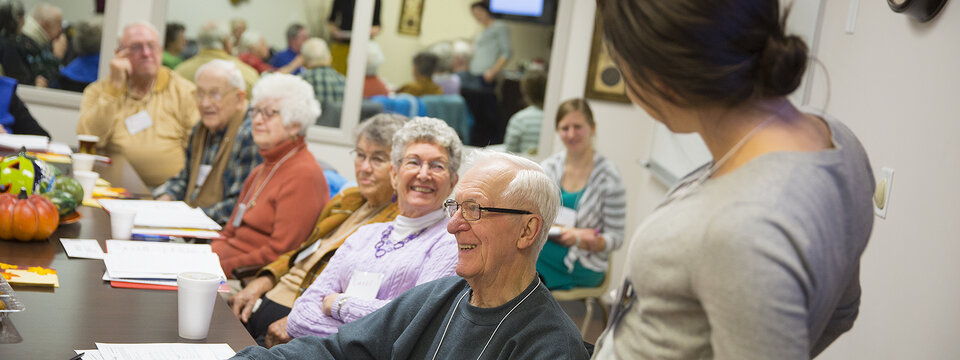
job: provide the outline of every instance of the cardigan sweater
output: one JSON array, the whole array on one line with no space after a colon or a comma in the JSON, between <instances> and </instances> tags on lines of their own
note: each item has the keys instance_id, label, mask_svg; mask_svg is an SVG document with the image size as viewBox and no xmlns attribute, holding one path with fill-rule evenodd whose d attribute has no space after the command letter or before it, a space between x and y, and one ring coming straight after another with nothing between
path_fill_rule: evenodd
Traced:
<instances>
[{"instance_id":1,"label":"cardigan sweater","mask_svg":"<svg viewBox=\"0 0 960 360\"><path fill-rule=\"evenodd\" d=\"M622 245L624 240L626 205L627 196L621 177L614 164L599 154L595 152L593 161L594 165L578 204L575 226L579 228L588 228L597 229L605 241L605 248L598 252L592 252L576 247L572 247L563 261L571 272L575 262L579 261L583 267L598 272L606 272L611 253ZM565 171L566 150L544 160L542 165L546 174L559 185Z\"/></svg>"},{"instance_id":2,"label":"cardigan sweater","mask_svg":"<svg viewBox=\"0 0 960 360\"><path fill-rule=\"evenodd\" d=\"M274 260L282 254L296 248L310 233L316 220L329 198L327 185L322 170L301 137L296 140L285 142L272 149L259 151L265 162L256 167L247 178L237 204L221 236L212 241L213 251L219 255L222 269L229 277L233 268L241 266L264 265ZM290 151L297 151L280 166L250 206L252 196L273 167ZM248 204L239 226L234 226L235 219L242 204Z\"/></svg>"},{"instance_id":3,"label":"cardigan sweater","mask_svg":"<svg viewBox=\"0 0 960 360\"><path fill-rule=\"evenodd\" d=\"M397 230L389 235L400 233L398 222L419 220L398 216L393 222L372 224L362 227L346 240L327 265L325 269L302 296L297 299L288 318L287 331L293 337L312 335L325 336L336 332L339 326L356 320L380 308L410 288L442 277L454 275L458 257L458 248L455 237L446 230L448 220L442 213L441 209L425 216L437 219L419 234L399 248L388 243L383 248L393 249L380 257L376 256L378 245L388 227L398 226ZM350 296L342 302L344 295L338 296L337 301L340 305L329 317L322 312L322 302L326 295L345 292L355 271L384 274L376 298L367 299ZM391 235L393 245L399 242Z\"/></svg>"}]
</instances>

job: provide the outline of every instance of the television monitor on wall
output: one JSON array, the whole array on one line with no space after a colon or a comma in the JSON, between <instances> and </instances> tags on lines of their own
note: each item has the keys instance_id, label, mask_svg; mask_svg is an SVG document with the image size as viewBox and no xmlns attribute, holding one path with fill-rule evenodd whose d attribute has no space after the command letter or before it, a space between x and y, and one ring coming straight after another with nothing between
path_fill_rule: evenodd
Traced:
<instances>
[{"instance_id":1,"label":"television monitor on wall","mask_svg":"<svg viewBox=\"0 0 960 360\"><path fill-rule=\"evenodd\" d=\"M489 3L490 10L495 18L507 20L529 22L551 25L555 23L557 8L557 0L490 0Z\"/></svg>"}]
</instances>

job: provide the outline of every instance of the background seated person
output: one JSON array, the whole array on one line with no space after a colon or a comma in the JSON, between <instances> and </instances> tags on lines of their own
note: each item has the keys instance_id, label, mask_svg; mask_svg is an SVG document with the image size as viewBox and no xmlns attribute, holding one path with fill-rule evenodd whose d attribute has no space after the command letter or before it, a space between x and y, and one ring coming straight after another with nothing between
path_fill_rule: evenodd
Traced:
<instances>
[{"instance_id":1,"label":"background seated person","mask_svg":"<svg viewBox=\"0 0 960 360\"><path fill-rule=\"evenodd\" d=\"M390 114L379 114L361 123L356 132L354 155L355 174L358 185L344 190L328 203L318 219L310 236L297 250L284 254L258 272L256 280L252 281L229 300L232 309L259 345L265 346L286 337L286 318L294 304L294 300L302 294L324 268L343 241L361 226L366 224L392 221L398 213L396 202L392 201L394 191L390 176L390 153L393 135L406 122L406 117ZM254 306L259 301L262 305Z\"/></svg>"},{"instance_id":2,"label":"background seated person","mask_svg":"<svg viewBox=\"0 0 960 360\"><path fill-rule=\"evenodd\" d=\"M74 26L74 35L72 39L72 45L74 50L78 56L60 70L60 88L65 90L72 91L81 92L91 83L97 80L99 68L102 27L101 23L97 22L80 22Z\"/></svg>"},{"instance_id":3,"label":"background seated person","mask_svg":"<svg viewBox=\"0 0 960 360\"><path fill-rule=\"evenodd\" d=\"M256 70L260 74L267 72L291 73L300 68L303 64L303 60L302 56L298 55L289 63L277 69L264 61L270 57L270 49L266 42L265 38L259 33L251 30L243 31L242 39L238 42L237 49L239 59Z\"/></svg>"},{"instance_id":4,"label":"background seated person","mask_svg":"<svg viewBox=\"0 0 960 360\"><path fill-rule=\"evenodd\" d=\"M345 77L330 66L331 62L331 57L329 49L325 41L318 38L312 38L303 43L301 49L305 70L298 75L308 82L313 88L316 98L321 104L331 102L342 102L345 85Z\"/></svg>"},{"instance_id":5,"label":"background seated person","mask_svg":"<svg viewBox=\"0 0 960 360\"><path fill-rule=\"evenodd\" d=\"M126 158L145 184L150 187L158 186L181 170L185 162L185 150L190 132L200 117L195 100L195 88L192 82L161 66L161 49L157 31L150 23L136 22L124 27L119 48L110 63L110 75L87 86L83 93L77 130L78 134L94 135L99 137L97 148L109 155L122 155Z\"/></svg>"},{"instance_id":6,"label":"background seated person","mask_svg":"<svg viewBox=\"0 0 960 360\"><path fill-rule=\"evenodd\" d=\"M294 75L272 74L259 81L254 89L253 106L250 110L253 139L265 161L249 173L230 219L218 238L212 241L213 251L219 255L222 268L226 274L231 274L233 268L240 266L261 266L272 262L280 255L296 248L310 233L312 226L329 198L327 185L320 166L307 148L304 139L306 128L320 115L320 108L313 96L309 85Z\"/></svg>"},{"instance_id":7,"label":"background seated person","mask_svg":"<svg viewBox=\"0 0 960 360\"><path fill-rule=\"evenodd\" d=\"M183 60L181 54L184 50L187 44L184 25L174 22L166 24L164 43L164 48L162 56L162 65L172 69L176 68Z\"/></svg>"},{"instance_id":8,"label":"background seated person","mask_svg":"<svg viewBox=\"0 0 960 360\"><path fill-rule=\"evenodd\" d=\"M199 51L196 55L184 61L173 70L186 79L194 79L197 69L204 64L214 59L218 59L230 61L236 64L243 77L246 87L246 92L249 93L254 85L259 79L259 73L254 69L231 54L232 44L230 36L226 29L215 22L210 22L201 27L197 36L197 43Z\"/></svg>"},{"instance_id":9,"label":"background seated person","mask_svg":"<svg viewBox=\"0 0 960 360\"><path fill-rule=\"evenodd\" d=\"M447 199L458 179L457 172L461 161L462 145L455 132L442 120L431 118L413 118L395 134L392 149L392 181L397 192L399 214L394 221L364 226L346 240L317 279L295 303L288 319L287 332L293 337L312 335L324 336L337 332L338 327L357 320L380 308L410 288L443 277L453 275L457 259L457 246L454 237L446 231L448 219L443 215L442 204ZM382 276L374 298L344 294L352 277L361 276Z\"/></svg>"},{"instance_id":10,"label":"background seated person","mask_svg":"<svg viewBox=\"0 0 960 360\"><path fill-rule=\"evenodd\" d=\"M17 81L12 78L0 76L0 133L20 134L29 135L38 135L50 137L47 131L41 127L33 117L23 102L16 94Z\"/></svg>"},{"instance_id":11,"label":"background seated person","mask_svg":"<svg viewBox=\"0 0 960 360\"><path fill-rule=\"evenodd\" d=\"M309 38L309 34L306 28L301 23L293 23L286 29L286 37L288 44L288 48L273 55L269 62L272 67L277 68L281 68L292 62L300 54L302 44ZM294 74L299 74L302 68L298 68L291 73Z\"/></svg>"},{"instance_id":12,"label":"background seated person","mask_svg":"<svg viewBox=\"0 0 960 360\"><path fill-rule=\"evenodd\" d=\"M249 173L263 161L252 136L251 121L247 115L247 103L242 76L234 63L224 60L213 60L203 65L197 70L195 82L197 86L196 98L202 120L192 129L183 170L152 192L160 200L182 200L192 207L199 207L211 218L222 225L227 223Z\"/></svg>"},{"instance_id":13,"label":"background seated person","mask_svg":"<svg viewBox=\"0 0 960 360\"><path fill-rule=\"evenodd\" d=\"M459 95L460 91L461 81L459 75L453 73L453 68L455 60L452 41L443 41L429 46L428 51L438 56L438 65L436 71L432 77L433 82L442 88L444 94L451 95Z\"/></svg>"},{"instance_id":14,"label":"background seated person","mask_svg":"<svg viewBox=\"0 0 960 360\"><path fill-rule=\"evenodd\" d=\"M561 236L551 237L540 254L537 269L550 289L568 289L574 287L596 287L602 283L612 252L622 245L624 237L626 206L626 193L620 174L613 163L595 151L592 144L597 127L591 109L584 99L577 98L562 102L557 113L556 130L564 144L565 150L544 160L542 164L547 175L559 185L563 209L575 212L575 223L564 225Z\"/></svg>"},{"instance_id":15,"label":"background seated person","mask_svg":"<svg viewBox=\"0 0 960 360\"><path fill-rule=\"evenodd\" d=\"M556 185L545 175L536 163L510 154L481 151L457 188L455 199L444 203L449 220L447 230L455 235L460 248L456 273L461 277L448 277L413 288L369 316L340 327L338 333L324 338L313 336L303 337L268 350L257 347L248 347L237 354L236 358L256 359L347 358L400 359L470 359L483 357L496 359L588 359L578 330L537 276L535 263L560 202Z\"/></svg>"},{"instance_id":16,"label":"background seated person","mask_svg":"<svg viewBox=\"0 0 960 360\"><path fill-rule=\"evenodd\" d=\"M384 61L384 55L381 48L378 44L371 40L368 44L367 51L367 64L365 74L363 93L364 98L368 98L379 95L386 96L390 93L387 86L377 74L378 68Z\"/></svg>"},{"instance_id":17,"label":"background seated person","mask_svg":"<svg viewBox=\"0 0 960 360\"><path fill-rule=\"evenodd\" d=\"M529 105L515 114L508 120L504 141L506 150L514 153L530 155L536 155L538 151L543 114L543 106L547 76L543 71L532 70L526 72L521 80L520 87L524 100Z\"/></svg>"},{"instance_id":18,"label":"background seated person","mask_svg":"<svg viewBox=\"0 0 960 360\"><path fill-rule=\"evenodd\" d=\"M432 95L442 95L444 90L433 82L432 77L437 67L439 60L437 56L428 52L419 52L413 59L413 70L414 82L405 84L396 91L399 93L407 93L415 96Z\"/></svg>"}]
</instances>

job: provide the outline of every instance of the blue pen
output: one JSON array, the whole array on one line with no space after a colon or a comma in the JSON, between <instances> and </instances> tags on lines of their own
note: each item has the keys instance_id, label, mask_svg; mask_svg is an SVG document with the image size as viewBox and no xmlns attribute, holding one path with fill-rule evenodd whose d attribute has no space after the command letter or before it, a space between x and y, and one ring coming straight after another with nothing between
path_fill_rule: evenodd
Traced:
<instances>
[{"instance_id":1,"label":"blue pen","mask_svg":"<svg viewBox=\"0 0 960 360\"><path fill-rule=\"evenodd\" d=\"M138 234L132 234L130 238L133 240L152 241L157 242L166 242L170 240L170 236L160 235Z\"/></svg>"}]
</instances>

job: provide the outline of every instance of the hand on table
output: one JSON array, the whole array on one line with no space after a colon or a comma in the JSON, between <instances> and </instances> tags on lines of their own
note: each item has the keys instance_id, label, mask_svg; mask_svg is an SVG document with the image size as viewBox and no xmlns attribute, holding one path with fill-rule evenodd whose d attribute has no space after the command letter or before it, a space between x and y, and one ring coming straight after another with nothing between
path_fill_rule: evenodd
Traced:
<instances>
[{"instance_id":1,"label":"hand on table","mask_svg":"<svg viewBox=\"0 0 960 360\"><path fill-rule=\"evenodd\" d=\"M161 201L171 201L174 199L168 194L163 194L154 199L156 200Z\"/></svg>"}]
</instances>

